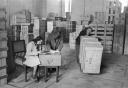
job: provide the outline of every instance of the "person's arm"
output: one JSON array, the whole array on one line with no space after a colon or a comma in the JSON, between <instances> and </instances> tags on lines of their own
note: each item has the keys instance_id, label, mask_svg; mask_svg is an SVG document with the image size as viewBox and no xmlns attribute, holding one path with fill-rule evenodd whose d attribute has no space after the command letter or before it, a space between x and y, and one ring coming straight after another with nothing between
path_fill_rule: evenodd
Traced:
<instances>
[{"instance_id":1,"label":"person's arm","mask_svg":"<svg viewBox=\"0 0 128 88\"><path fill-rule=\"evenodd\" d=\"M63 47L63 36L61 34L61 37L59 41L60 41L58 47L58 49L56 50L60 51L61 51L61 50Z\"/></svg>"},{"instance_id":2,"label":"person's arm","mask_svg":"<svg viewBox=\"0 0 128 88\"><path fill-rule=\"evenodd\" d=\"M61 50L63 47L63 40L61 40L60 43L60 45L59 45L57 50L60 51L61 51Z\"/></svg>"}]
</instances>

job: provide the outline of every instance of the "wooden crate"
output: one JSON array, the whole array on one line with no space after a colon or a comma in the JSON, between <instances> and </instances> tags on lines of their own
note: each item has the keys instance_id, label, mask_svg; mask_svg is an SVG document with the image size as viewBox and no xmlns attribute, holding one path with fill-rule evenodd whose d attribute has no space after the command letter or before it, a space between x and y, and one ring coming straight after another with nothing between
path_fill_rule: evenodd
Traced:
<instances>
[{"instance_id":1,"label":"wooden crate","mask_svg":"<svg viewBox=\"0 0 128 88\"><path fill-rule=\"evenodd\" d=\"M1 87L5 85L6 83L7 85L7 75L0 77L0 85Z\"/></svg>"},{"instance_id":2,"label":"wooden crate","mask_svg":"<svg viewBox=\"0 0 128 88\"><path fill-rule=\"evenodd\" d=\"M5 31L0 31L0 39L1 41L4 37L4 40L6 38L7 40L7 32Z\"/></svg>"},{"instance_id":3,"label":"wooden crate","mask_svg":"<svg viewBox=\"0 0 128 88\"><path fill-rule=\"evenodd\" d=\"M7 41L0 41L0 48L4 48L2 49L7 48Z\"/></svg>"},{"instance_id":4,"label":"wooden crate","mask_svg":"<svg viewBox=\"0 0 128 88\"><path fill-rule=\"evenodd\" d=\"M75 49L76 41L76 34L77 33L73 32L71 33L70 34L69 39L69 43L70 49Z\"/></svg>"},{"instance_id":5,"label":"wooden crate","mask_svg":"<svg viewBox=\"0 0 128 88\"><path fill-rule=\"evenodd\" d=\"M79 59L81 60L79 60L81 64L81 68L84 73L100 73L100 69L102 54L103 48L101 44L97 42L93 41L96 43L90 42L89 41L87 42L80 41L84 43L81 43L80 48Z\"/></svg>"},{"instance_id":6,"label":"wooden crate","mask_svg":"<svg viewBox=\"0 0 128 88\"><path fill-rule=\"evenodd\" d=\"M0 70L0 77L7 75L6 67L2 68Z\"/></svg>"},{"instance_id":7,"label":"wooden crate","mask_svg":"<svg viewBox=\"0 0 128 88\"><path fill-rule=\"evenodd\" d=\"M0 58L1 63L0 61L1 67L3 67L7 65L6 58Z\"/></svg>"},{"instance_id":8,"label":"wooden crate","mask_svg":"<svg viewBox=\"0 0 128 88\"><path fill-rule=\"evenodd\" d=\"M7 51L0 51L0 58L6 58L7 56Z\"/></svg>"}]
</instances>

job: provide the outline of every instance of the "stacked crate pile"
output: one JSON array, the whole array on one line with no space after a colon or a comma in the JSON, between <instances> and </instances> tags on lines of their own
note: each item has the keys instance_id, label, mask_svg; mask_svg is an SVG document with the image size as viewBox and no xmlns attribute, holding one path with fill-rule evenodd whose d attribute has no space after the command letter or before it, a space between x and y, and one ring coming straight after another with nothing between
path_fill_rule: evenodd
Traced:
<instances>
[{"instance_id":1,"label":"stacked crate pile","mask_svg":"<svg viewBox=\"0 0 128 88\"><path fill-rule=\"evenodd\" d=\"M93 37L88 37L82 36L81 39L80 48L79 57L79 61L81 65L81 69L83 73L100 73L100 68L101 64L102 54L103 48L100 42L97 41L99 40Z\"/></svg>"},{"instance_id":2,"label":"stacked crate pile","mask_svg":"<svg viewBox=\"0 0 128 88\"><path fill-rule=\"evenodd\" d=\"M6 73L7 67L6 63L7 53L8 48L7 45L7 31L5 30L6 28L6 10L3 8L1 8L0 11L0 86L1 86L7 83L7 71Z\"/></svg>"},{"instance_id":3,"label":"stacked crate pile","mask_svg":"<svg viewBox=\"0 0 128 88\"><path fill-rule=\"evenodd\" d=\"M23 11L16 12L15 15L14 14L11 18L11 25L15 25L23 23L31 23L31 12L28 10L21 10Z\"/></svg>"},{"instance_id":4,"label":"stacked crate pile","mask_svg":"<svg viewBox=\"0 0 128 88\"><path fill-rule=\"evenodd\" d=\"M76 25L76 37L80 35L79 34L82 30L83 29L83 25Z\"/></svg>"},{"instance_id":5,"label":"stacked crate pile","mask_svg":"<svg viewBox=\"0 0 128 88\"><path fill-rule=\"evenodd\" d=\"M69 42L69 37L71 32L75 32L76 30L76 21L68 21L66 22L66 26L65 39L63 39L67 42Z\"/></svg>"},{"instance_id":6,"label":"stacked crate pile","mask_svg":"<svg viewBox=\"0 0 128 88\"><path fill-rule=\"evenodd\" d=\"M69 43L70 49L75 49L76 41L76 32L71 32L73 33L70 33L69 39Z\"/></svg>"},{"instance_id":7,"label":"stacked crate pile","mask_svg":"<svg viewBox=\"0 0 128 88\"><path fill-rule=\"evenodd\" d=\"M113 26L114 28L113 24L93 24L91 25L93 28L93 32L92 30L91 34L96 36L97 37L101 39L102 44L104 48L104 53L112 53L112 49L113 37Z\"/></svg>"},{"instance_id":8,"label":"stacked crate pile","mask_svg":"<svg viewBox=\"0 0 128 88\"><path fill-rule=\"evenodd\" d=\"M79 35L79 34L82 30L83 26L81 25L76 25L76 31L75 32L71 32L69 36L69 43L70 49L75 49L76 45L76 39Z\"/></svg>"}]
</instances>

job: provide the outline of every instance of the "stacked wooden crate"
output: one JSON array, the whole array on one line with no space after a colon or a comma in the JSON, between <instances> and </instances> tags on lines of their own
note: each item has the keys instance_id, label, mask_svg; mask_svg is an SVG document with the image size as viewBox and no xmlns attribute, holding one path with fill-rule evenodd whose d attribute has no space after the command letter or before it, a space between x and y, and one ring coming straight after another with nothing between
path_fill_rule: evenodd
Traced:
<instances>
[{"instance_id":1,"label":"stacked wooden crate","mask_svg":"<svg viewBox=\"0 0 128 88\"><path fill-rule=\"evenodd\" d=\"M7 49L8 51L7 44L7 31L5 30L6 28L6 20L5 15L6 17L5 13L6 15L6 11L3 7L3 9L0 9L0 86L1 86L7 83L7 71L6 73L7 67L6 63L7 53Z\"/></svg>"},{"instance_id":2,"label":"stacked wooden crate","mask_svg":"<svg viewBox=\"0 0 128 88\"><path fill-rule=\"evenodd\" d=\"M72 32L71 34L70 32L69 43L70 49L75 49L76 41L76 32Z\"/></svg>"},{"instance_id":3,"label":"stacked wooden crate","mask_svg":"<svg viewBox=\"0 0 128 88\"><path fill-rule=\"evenodd\" d=\"M23 11L16 12L15 15L14 14L11 18L11 23L9 24L14 25L15 25L23 23L31 23L31 12L27 10L21 10Z\"/></svg>"},{"instance_id":4,"label":"stacked wooden crate","mask_svg":"<svg viewBox=\"0 0 128 88\"><path fill-rule=\"evenodd\" d=\"M80 35L79 34L82 30L83 29L83 25L76 25L76 37Z\"/></svg>"},{"instance_id":5,"label":"stacked wooden crate","mask_svg":"<svg viewBox=\"0 0 128 88\"><path fill-rule=\"evenodd\" d=\"M65 39L68 43L69 41L69 35L70 37L69 33L77 31L76 30L76 21L68 21L66 22L66 26Z\"/></svg>"},{"instance_id":6,"label":"stacked wooden crate","mask_svg":"<svg viewBox=\"0 0 128 88\"><path fill-rule=\"evenodd\" d=\"M79 61L81 65L81 69L83 73L100 73L100 68L101 64L102 54L103 48L100 42L98 42L98 40L96 38L92 37L83 37L82 35L81 39L80 48L79 57Z\"/></svg>"},{"instance_id":7,"label":"stacked wooden crate","mask_svg":"<svg viewBox=\"0 0 128 88\"><path fill-rule=\"evenodd\" d=\"M113 26L114 28L113 24L93 24L91 25L93 28L93 32L92 30L91 34L101 39L102 44L104 48L104 53L112 53L112 49L113 39Z\"/></svg>"}]
</instances>

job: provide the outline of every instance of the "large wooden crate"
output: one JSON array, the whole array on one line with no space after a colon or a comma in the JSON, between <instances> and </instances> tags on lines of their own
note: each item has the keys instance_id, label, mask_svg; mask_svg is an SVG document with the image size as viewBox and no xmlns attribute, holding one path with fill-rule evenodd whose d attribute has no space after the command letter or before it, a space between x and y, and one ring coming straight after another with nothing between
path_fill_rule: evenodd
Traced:
<instances>
[{"instance_id":1,"label":"large wooden crate","mask_svg":"<svg viewBox=\"0 0 128 88\"><path fill-rule=\"evenodd\" d=\"M90 38L84 37L86 38L82 37L81 40L80 46L79 57L79 61L81 65L81 70L85 73L100 73L100 68L102 56L103 47L102 47L101 43L100 43L94 38Z\"/></svg>"},{"instance_id":2,"label":"large wooden crate","mask_svg":"<svg viewBox=\"0 0 128 88\"><path fill-rule=\"evenodd\" d=\"M86 46L85 49L85 51L86 55L85 53L84 66L81 68L83 68L83 72L86 73L100 73L101 62L102 56L103 47L102 46L98 44L99 45L92 45L90 44Z\"/></svg>"}]
</instances>

